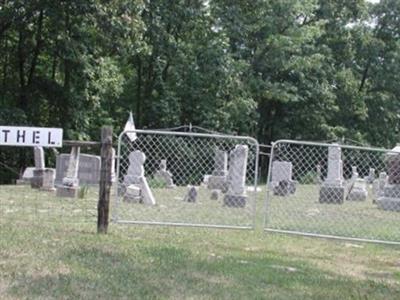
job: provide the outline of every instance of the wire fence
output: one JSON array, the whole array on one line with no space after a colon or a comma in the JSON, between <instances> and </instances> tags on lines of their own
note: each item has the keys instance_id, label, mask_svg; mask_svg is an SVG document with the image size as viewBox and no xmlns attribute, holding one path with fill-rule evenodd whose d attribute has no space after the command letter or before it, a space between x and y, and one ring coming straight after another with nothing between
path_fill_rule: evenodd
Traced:
<instances>
[{"instance_id":1,"label":"wire fence","mask_svg":"<svg viewBox=\"0 0 400 300\"><path fill-rule=\"evenodd\" d=\"M118 187L113 209L113 221L120 223L133 223L236 228L254 228L258 163L258 144L256 140L246 137L231 136L203 133L137 130L122 133L119 139L118 162Z\"/></svg>"},{"instance_id":2,"label":"wire fence","mask_svg":"<svg viewBox=\"0 0 400 300\"><path fill-rule=\"evenodd\" d=\"M400 154L396 151L330 144L290 141L278 141L273 146L270 163L265 218L265 230L287 232L309 235L400 243Z\"/></svg>"}]
</instances>

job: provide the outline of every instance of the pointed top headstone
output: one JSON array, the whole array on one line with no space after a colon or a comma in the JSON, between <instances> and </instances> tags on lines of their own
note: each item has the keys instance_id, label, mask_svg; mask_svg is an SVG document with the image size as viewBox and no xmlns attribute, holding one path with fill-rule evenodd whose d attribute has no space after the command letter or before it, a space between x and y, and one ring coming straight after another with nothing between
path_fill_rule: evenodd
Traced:
<instances>
[{"instance_id":1,"label":"pointed top headstone","mask_svg":"<svg viewBox=\"0 0 400 300\"><path fill-rule=\"evenodd\" d=\"M133 115L131 111L129 114L129 117L125 125L124 130L124 131L131 142L135 141L137 138L136 132L133 132L136 130L133 118Z\"/></svg>"}]
</instances>

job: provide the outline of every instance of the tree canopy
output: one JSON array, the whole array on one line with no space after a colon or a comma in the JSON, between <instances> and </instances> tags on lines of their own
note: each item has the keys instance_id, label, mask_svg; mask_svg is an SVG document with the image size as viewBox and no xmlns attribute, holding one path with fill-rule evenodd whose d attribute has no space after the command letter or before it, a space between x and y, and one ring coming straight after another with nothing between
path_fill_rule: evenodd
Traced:
<instances>
[{"instance_id":1,"label":"tree canopy","mask_svg":"<svg viewBox=\"0 0 400 300\"><path fill-rule=\"evenodd\" d=\"M133 111L137 128L158 128L176 126L190 123L219 131L250 135L265 143L281 138L326 140L344 137L375 146L389 147L397 142L400 124L400 2L396 0L381 0L377 5L361 0L328 1L324 0L233 0L111 0L29 0L2 0L0 4L0 124L63 127L67 138L86 139L97 139L99 126L107 124L113 125L117 131L122 129L129 111Z\"/></svg>"}]
</instances>

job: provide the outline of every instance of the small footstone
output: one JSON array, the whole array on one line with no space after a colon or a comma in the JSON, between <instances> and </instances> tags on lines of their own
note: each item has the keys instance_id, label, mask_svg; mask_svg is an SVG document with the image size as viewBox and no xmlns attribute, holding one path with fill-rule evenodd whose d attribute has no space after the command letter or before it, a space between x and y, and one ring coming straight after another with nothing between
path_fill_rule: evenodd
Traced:
<instances>
[{"instance_id":1,"label":"small footstone","mask_svg":"<svg viewBox=\"0 0 400 300\"><path fill-rule=\"evenodd\" d=\"M188 186L188 189L186 194L183 200L183 201L187 202L194 203L197 201L198 191L196 187L192 186Z\"/></svg>"},{"instance_id":2,"label":"small footstone","mask_svg":"<svg viewBox=\"0 0 400 300\"><path fill-rule=\"evenodd\" d=\"M141 190L139 186L135 185L129 185L126 190L126 192L124 196L124 200L125 202L134 203L138 203L142 202Z\"/></svg>"},{"instance_id":3,"label":"small footstone","mask_svg":"<svg viewBox=\"0 0 400 300\"><path fill-rule=\"evenodd\" d=\"M220 191L218 190L212 190L211 193L211 197L210 195L211 200L218 200L220 195Z\"/></svg>"}]
</instances>

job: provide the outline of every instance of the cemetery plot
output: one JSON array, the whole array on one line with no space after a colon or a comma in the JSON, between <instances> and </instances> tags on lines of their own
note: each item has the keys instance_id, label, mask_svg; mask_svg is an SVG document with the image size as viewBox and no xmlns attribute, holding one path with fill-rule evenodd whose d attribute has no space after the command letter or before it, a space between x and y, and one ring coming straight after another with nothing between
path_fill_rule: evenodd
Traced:
<instances>
[{"instance_id":1,"label":"cemetery plot","mask_svg":"<svg viewBox=\"0 0 400 300\"><path fill-rule=\"evenodd\" d=\"M201 226L243 228L250 228L254 227L258 157L258 144L256 140L246 137L224 136L219 135L136 130L122 133L119 139L119 144L117 182L117 192L113 207L113 220L120 223L166 224L174 225Z\"/></svg>"},{"instance_id":2,"label":"cemetery plot","mask_svg":"<svg viewBox=\"0 0 400 300\"><path fill-rule=\"evenodd\" d=\"M273 145L269 174L266 207L265 230L361 239L400 243L400 147L392 150L372 149L331 144L324 144L290 141L279 141Z\"/></svg>"}]
</instances>

